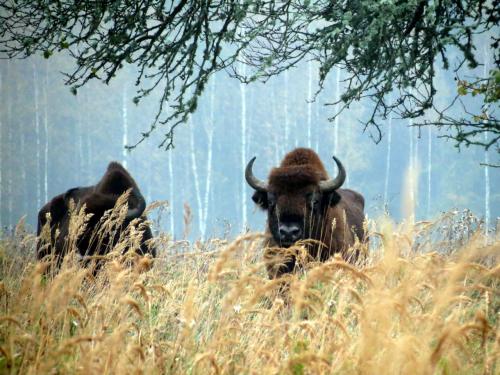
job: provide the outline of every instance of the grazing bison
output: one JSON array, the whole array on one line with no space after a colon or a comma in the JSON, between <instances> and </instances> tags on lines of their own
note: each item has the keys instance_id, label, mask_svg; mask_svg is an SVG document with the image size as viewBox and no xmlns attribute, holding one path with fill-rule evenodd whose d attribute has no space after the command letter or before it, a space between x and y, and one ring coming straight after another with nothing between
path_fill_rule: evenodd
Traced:
<instances>
[{"instance_id":1,"label":"grazing bison","mask_svg":"<svg viewBox=\"0 0 500 375\"><path fill-rule=\"evenodd\" d=\"M364 215L364 198L357 192L347 189L340 189L346 178L346 172L340 161L334 156L333 158L339 170L337 177L330 179L318 155L311 149L297 148L286 155L280 166L271 170L267 184L254 176L252 169L255 157L248 162L245 173L246 181L255 190L252 200L268 213L267 231L268 235L267 245L272 248L266 251L268 273L271 279L294 270L295 264L295 256L289 254L283 258L283 251L275 248L288 248L297 241L309 239L315 240L307 246L308 255L315 260L324 261L336 253L340 253L345 260L354 261L358 258L357 251L349 253L348 249L355 243L356 237L361 240L366 239L363 227Z\"/></svg>"},{"instance_id":2,"label":"grazing bison","mask_svg":"<svg viewBox=\"0 0 500 375\"><path fill-rule=\"evenodd\" d=\"M145 201L135 181L123 166L116 162L111 162L101 180L94 186L72 188L63 194L58 195L42 207L38 215L38 226L37 233L39 237L47 220L47 214L50 214L50 241L47 245L40 241L37 246L37 258L41 259L53 253L58 263L60 262L68 248L68 238L70 222L70 201L74 202L77 210L85 205L85 214L91 214L86 227L76 240L76 248L80 256L93 255L104 255L111 250L118 241L121 234L135 218L136 228L142 231L137 246L136 252L142 255L147 254L156 255L156 249L145 242L152 238L152 232L145 222L146 218L143 214L146 206ZM121 226L112 228L105 233L96 233L95 229L99 228L100 220L106 211L112 209L120 196L130 190L128 198L128 210Z\"/></svg>"}]
</instances>

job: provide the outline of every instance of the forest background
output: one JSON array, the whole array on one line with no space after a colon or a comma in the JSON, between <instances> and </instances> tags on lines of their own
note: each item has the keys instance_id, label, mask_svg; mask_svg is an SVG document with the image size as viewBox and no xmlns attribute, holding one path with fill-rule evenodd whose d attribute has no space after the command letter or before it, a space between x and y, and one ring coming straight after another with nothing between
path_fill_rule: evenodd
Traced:
<instances>
[{"instance_id":1,"label":"forest background","mask_svg":"<svg viewBox=\"0 0 500 375\"><path fill-rule=\"evenodd\" d=\"M103 173L109 160L118 160L128 168L139 184L148 202L167 201L166 210L153 212L153 218L161 217L157 228L172 234L175 239L231 236L246 230L263 230L265 219L250 200L251 192L244 179L244 168L250 157L257 156L254 171L261 178L265 178L271 167L277 165L285 153L297 146L311 147L319 153L330 174L336 174L331 155L337 155L345 165L349 176L345 186L359 191L366 197L366 212L370 218L388 212L396 221L401 219L402 186L408 167L417 167L414 196L416 220L429 220L446 211L468 209L485 220L490 228L494 227L496 217L500 215L500 170L482 165L496 157L496 152L478 147L456 149L454 141L439 137L448 133L433 127L411 127L412 121L388 117L382 124L383 139L378 145L372 140L370 130L364 132L359 120L372 109L363 102L357 102L333 121L327 121L335 108L323 104L336 100L343 91L343 71L336 69L315 101L311 101L318 85L318 66L313 62L304 62L294 69L271 79L265 84L257 82L247 85L229 77L226 72L218 72L209 83L196 111L185 125L177 129L174 149L167 151L157 147L159 142L152 136L131 152L126 151L125 145L135 143L149 127L157 111L159 96L154 92L138 105L133 104L135 69L129 65L108 85L91 81L72 96L60 73L71 70L73 62L68 55L61 54L47 59L37 56L19 60L0 61L0 207L2 228L11 228L25 214L28 225L35 226L38 209L50 198L72 187L94 184ZM438 69L436 102L446 104L457 93L457 82L452 72ZM485 43L479 46L485 59L491 58Z\"/></svg>"}]
</instances>

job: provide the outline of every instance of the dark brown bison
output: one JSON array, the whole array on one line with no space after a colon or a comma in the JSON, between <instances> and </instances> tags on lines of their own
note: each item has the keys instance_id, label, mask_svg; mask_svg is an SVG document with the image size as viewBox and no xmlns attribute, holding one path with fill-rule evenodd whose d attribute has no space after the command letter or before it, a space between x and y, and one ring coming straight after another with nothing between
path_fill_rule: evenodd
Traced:
<instances>
[{"instance_id":1,"label":"dark brown bison","mask_svg":"<svg viewBox=\"0 0 500 375\"><path fill-rule=\"evenodd\" d=\"M252 197L253 201L268 212L267 231L268 235L267 246L271 248L288 248L299 240L316 239L306 246L309 258L324 261L336 253L340 253L345 260L354 261L358 258L358 251L348 251L358 238L362 241L366 238L363 227L364 215L364 198L357 192L347 189L341 189L346 177L345 168L335 156L333 158L338 168L338 174L334 179L330 179L318 155L311 149L297 148L286 155L280 166L271 170L267 184L256 178L252 171L255 157L250 160L246 167L245 176L248 183L255 191ZM289 254L283 258L283 250L270 249L266 253L269 276L273 278L292 271L295 266L295 256Z\"/></svg>"},{"instance_id":2,"label":"dark brown bison","mask_svg":"<svg viewBox=\"0 0 500 375\"><path fill-rule=\"evenodd\" d=\"M38 215L38 222L37 235L40 236L50 214L50 243L39 242L37 246L37 258L42 259L48 255L53 254L59 264L69 246L68 237L70 222L70 207L74 201L74 207L78 210L85 205L85 214L91 214L84 231L76 238L76 247L80 256L99 255L104 255L109 252L118 241L120 236L133 220L135 225L141 232L136 252L142 255L149 254L156 256L156 250L147 241L152 238L152 233L149 227L145 222L146 218L143 214L145 209L146 203L135 181L123 166L116 162L111 162L102 178L96 185L85 187L77 187L55 197L41 208ZM130 189L127 212L121 226L101 231L105 233L97 233L96 229L100 227L100 221L106 211L114 208L118 198Z\"/></svg>"}]
</instances>

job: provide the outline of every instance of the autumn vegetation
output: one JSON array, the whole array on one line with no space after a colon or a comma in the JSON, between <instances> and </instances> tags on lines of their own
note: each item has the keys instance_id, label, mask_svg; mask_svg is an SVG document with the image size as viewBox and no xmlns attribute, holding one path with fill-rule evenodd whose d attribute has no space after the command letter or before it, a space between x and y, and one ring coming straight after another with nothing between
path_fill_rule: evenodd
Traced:
<instances>
[{"instance_id":1,"label":"autumn vegetation","mask_svg":"<svg viewBox=\"0 0 500 375\"><path fill-rule=\"evenodd\" d=\"M20 223L12 236L3 235L0 247L0 373L42 374L46 373L117 374L148 373L232 374L236 373L329 374L359 373L364 374L494 374L499 372L500 340L499 310L500 240L485 239L480 228L463 221L452 228L447 215L434 222L406 223L397 225L386 218L367 222L371 235L370 249L364 249L367 257L354 266L337 258L321 264L308 261L304 248L307 244L297 244L294 249L302 264L295 274L279 280L269 280L265 271L261 233L244 234L234 240L216 239L192 244L172 240L164 233L155 239L159 255L155 260L120 254L126 243L134 243L134 234L127 234L106 259L97 259L105 264L96 275L70 252L58 271L48 262L36 262L34 257L35 237ZM81 223L81 215L74 213L74 223Z\"/></svg>"}]
</instances>

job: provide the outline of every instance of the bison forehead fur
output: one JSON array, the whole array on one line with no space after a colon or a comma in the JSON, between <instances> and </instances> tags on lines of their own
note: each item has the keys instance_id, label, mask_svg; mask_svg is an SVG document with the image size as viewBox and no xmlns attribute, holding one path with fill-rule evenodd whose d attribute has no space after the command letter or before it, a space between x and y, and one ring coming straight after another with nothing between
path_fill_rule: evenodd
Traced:
<instances>
[{"instance_id":1,"label":"bison forehead fur","mask_svg":"<svg viewBox=\"0 0 500 375\"><path fill-rule=\"evenodd\" d=\"M87 228L79 237L76 242L77 250L81 256L90 255L102 255L110 251L117 242L121 233L129 227L133 222L141 232L140 246L136 251L140 254L147 254L156 255L156 249L145 242L152 238L152 231L146 223L147 218L143 215L145 208L145 201L135 181L125 168L116 162L111 162L102 178L96 185L72 188L64 193L56 196L41 208L38 215L38 224L37 233L39 237L47 220L47 215L50 214L50 241L47 245L39 241L37 247L37 258L41 259L48 255L53 254L59 262L67 251L70 217L70 209L72 201L77 208L85 206L85 212L92 214L87 223ZM106 211L114 207L119 197L130 189L128 200L128 210L122 226L113 234L101 234L100 240L93 239L100 220Z\"/></svg>"},{"instance_id":2,"label":"bison forehead fur","mask_svg":"<svg viewBox=\"0 0 500 375\"><path fill-rule=\"evenodd\" d=\"M251 169L254 159L250 162L246 173L247 181L256 190L252 198L262 208L268 211L267 229L268 237L267 246L285 248L290 247L295 241L309 239L316 240L314 245L307 245L310 257L323 261L339 252L346 260L353 261L357 260L357 254L349 253L348 249L355 243L356 239L366 240L363 228L364 214L364 198L358 193L352 190L340 188L345 179L345 171L339 160L334 158L339 168L339 175L331 181L317 153L310 149L297 148L286 155L278 168L273 168L269 175L268 183L260 181L253 176ZM279 257L280 251L274 249L266 254L269 276L274 277L293 270L295 263L293 255L285 261Z\"/></svg>"},{"instance_id":3,"label":"bison forehead fur","mask_svg":"<svg viewBox=\"0 0 500 375\"><path fill-rule=\"evenodd\" d=\"M301 165L290 165L272 169L269 178L269 190L275 193L286 192L291 192L312 186L316 186L320 180L326 180L327 176L314 169L313 165L309 164L305 164Z\"/></svg>"}]
</instances>

